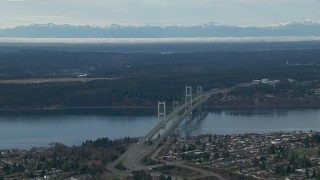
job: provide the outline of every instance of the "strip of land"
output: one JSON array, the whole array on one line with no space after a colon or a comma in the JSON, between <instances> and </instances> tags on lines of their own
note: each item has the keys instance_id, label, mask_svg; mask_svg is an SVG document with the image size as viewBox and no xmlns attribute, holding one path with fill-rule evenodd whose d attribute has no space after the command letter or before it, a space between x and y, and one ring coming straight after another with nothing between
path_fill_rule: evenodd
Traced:
<instances>
[{"instance_id":1,"label":"strip of land","mask_svg":"<svg viewBox=\"0 0 320 180\"><path fill-rule=\"evenodd\" d=\"M27 84L44 83L48 83L65 82L85 82L97 80L114 80L117 78L76 78L70 77L72 78L44 78L26 79L20 79L4 80L0 80L0 84Z\"/></svg>"}]
</instances>

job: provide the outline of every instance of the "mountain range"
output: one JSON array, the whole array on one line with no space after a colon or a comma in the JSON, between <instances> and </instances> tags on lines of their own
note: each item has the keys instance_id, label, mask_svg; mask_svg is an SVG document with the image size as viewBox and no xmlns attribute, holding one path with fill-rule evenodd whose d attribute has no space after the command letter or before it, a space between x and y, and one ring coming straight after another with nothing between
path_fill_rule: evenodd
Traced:
<instances>
[{"instance_id":1,"label":"mountain range","mask_svg":"<svg viewBox=\"0 0 320 180\"><path fill-rule=\"evenodd\" d=\"M261 37L302 36L320 36L320 21L315 21L307 19L309 20L298 21L294 21L283 23L261 26L255 26L249 27L224 25L214 22L201 25L189 26L167 26L163 27L159 26L125 26L113 24L105 27L91 26L87 25L83 26L78 26L66 24L60 25L50 23L48 24L35 24L27 26L19 26L12 28L8 28L0 29L0 37L38 38L173 38L216 37Z\"/></svg>"}]
</instances>

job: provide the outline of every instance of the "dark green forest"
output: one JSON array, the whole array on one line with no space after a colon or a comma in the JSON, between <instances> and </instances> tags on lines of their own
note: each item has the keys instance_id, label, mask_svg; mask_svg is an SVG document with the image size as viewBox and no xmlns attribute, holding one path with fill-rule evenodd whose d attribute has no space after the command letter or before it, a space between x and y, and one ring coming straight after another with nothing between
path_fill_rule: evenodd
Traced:
<instances>
[{"instance_id":1,"label":"dark green forest","mask_svg":"<svg viewBox=\"0 0 320 180\"><path fill-rule=\"evenodd\" d=\"M202 85L206 91L215 88L231 87L239 83L248 83L255 79L267 78L271 80L280 80L293 79L297 82L306 81L318 81L320 73L320 53L318 49L269 50L239 51L233 50L227 51L195 52L159 53L123 53L101 52L70 52L59 50L24 50L13 52L0 52L0 80L15 79L48 78L76 77L84 73L89 77L107 77L116 78L112 80L99 80L87 82L44 83L16 84L0 83L0 108L36 108L59 107L83 107L112 106L123 107L154 106L158 100L172 101L181 99L186 85ZM277 95L286 97L292 96L281 92L285 90L290 90L291 86L283 86L277 91ZM246 92L250 91L252 96L256 94L256 89L247 89ZM317 88L317 83L314 83L310 88Z\"/></svg>"}]
</instances>

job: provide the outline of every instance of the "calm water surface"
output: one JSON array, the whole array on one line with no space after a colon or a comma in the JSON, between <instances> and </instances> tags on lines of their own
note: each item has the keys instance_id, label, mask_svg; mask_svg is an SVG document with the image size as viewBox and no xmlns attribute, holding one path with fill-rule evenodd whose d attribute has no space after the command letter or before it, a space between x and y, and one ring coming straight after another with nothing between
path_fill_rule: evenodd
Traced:
<instances>
[{"instance_id":1,"label":"calm water surface","mask_svg":"<svg viewBox=\"0 0 320 180\"><path fill-rule=\"evenodd\" d=\"M203 120L184 121L180 126L179 133L185 136L190 136L204 134L231 134L254 133L261 133L279 131L320 131L320 109L274 109L268 108L262 109L244 108L236 109L227 109L211 110Z\"/></svg>"},{"instance_id":2,"label":"calm water surface","mask_svg":"<svg viewBox=\"0 0 320 180\"><path fill-rule=\"evenodd\" d=\"M56 110L10 111L0 111L0 149L17 148L29 148L35 146L49 146L50 142L60 142L69 145L77 145L86 140L90 139L94 140L100 137L108 137L112 139L124 138L125 136L136 137L145 135L156 123L156 118L152 109L146 110L137 109L123 110L89 109L78 109L74 110ZM179 126L178 131L181 135L186 136L204 134L210 133L215 134L225 134L278 131L310 131L308 130L320 131L320 109L267 109L240 108L236 109L211 109L203 120L192 120L185 121Z\"/></svg>"}]
</instances>

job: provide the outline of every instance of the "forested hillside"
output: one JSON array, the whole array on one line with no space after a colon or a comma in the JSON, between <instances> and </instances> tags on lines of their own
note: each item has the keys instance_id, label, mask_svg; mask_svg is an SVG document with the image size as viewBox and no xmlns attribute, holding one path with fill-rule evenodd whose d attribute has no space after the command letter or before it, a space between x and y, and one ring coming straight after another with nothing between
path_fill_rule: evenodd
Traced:
<instances>
[{"instance_id":1,"label":"forested hillside","mask_svg":"<svg viewBox=\"0 0 320 180\"><path fill-rule=\"evenodd\" d=\"M284 80L289 78L298 81L310 81L319 79L320 71L320 51L316 49L299 50L242 51L166 53L122 53L100 52L74 52L58 51L28 50L13 52L0 52L0 79L58 78L67 77L76 77L83 75L87 77L107 77L116 78L112 80L101 80L86 82L75 82L10 84L0 83L0 108L15 108L64 107L111 106L154 106L158 100L172 101L181 99L185 85L203 85L205 90L233 86L239 83L250 82L255 79L267 78L273 80Z\"/></svg>"}]
</instances>

